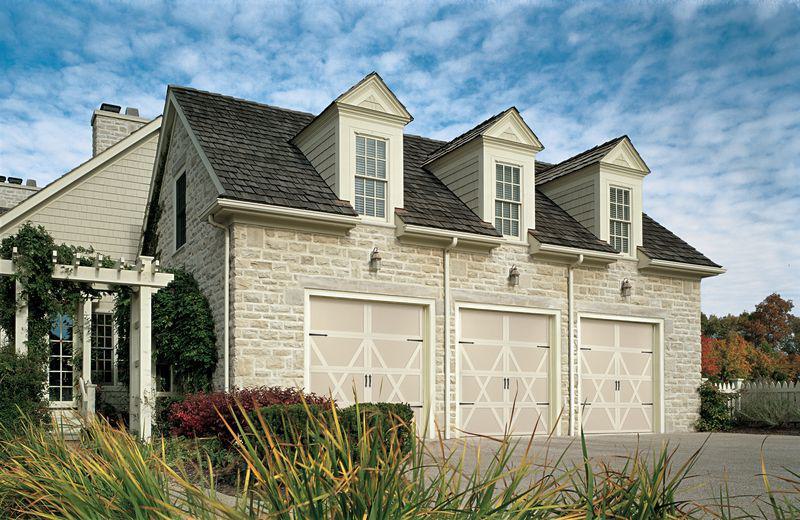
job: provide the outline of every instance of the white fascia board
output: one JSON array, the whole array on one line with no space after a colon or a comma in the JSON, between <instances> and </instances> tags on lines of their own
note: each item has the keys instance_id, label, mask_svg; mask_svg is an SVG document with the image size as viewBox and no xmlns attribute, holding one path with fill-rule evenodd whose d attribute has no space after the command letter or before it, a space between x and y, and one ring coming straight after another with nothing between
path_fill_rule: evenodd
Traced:
<instances>
[{"instance_id":1,"label":"white fascia board","mask_svg":"<svg viewBox=\"0 0 800 520\"><path fill-rule=\"evenodd\" d=\"M726 269L719 267L691 264L681 262L653 259L640 250L638 253L638 269L647 275L649 273L670 276L697 278L703 278L717 276L726 272Z\"/></svg>"},{"instance_id":2,"label":"white fascia board","mask_svg":"<svg viewBox=\"0 0 800 520\"><path fill-rule=\"evenodd\" d=\"M621 254L563 246L542 243L532 235L528 233L529 251L531 255L552 260L572 263L577 260L580 256L584 256L584 262L600 265L607 265L616 262L621 258Z\"/></svg>"},{"instance_id":3,"label":"white fascia board","mask_svg":"<svg viewBox=\"0 0 800 520\"><path fill-rule=\"evenodd\" d=\"M0 218L0 231L19 220L40 205L46 203L54 197L99 169L106 166L110 162L117 159L119 155L127 152L147 139L160 130L163 116L159 116L146 125L132 133L124 139L65 174L61 177L43 188L4 214Z\"/></svg>"},{"instance_id":4,"label":"white fascia board","mask_svg":"<svg viewBox=\"0 0 800 520\"><path fill-rule=\"evenodd\" d=\"M276 206L267 204L227 199L217 199L201 214L201 219L205 219L210 215L220 222L235 222L330 234L343 235L360 223L362 218L355 216L343 215Z\"/></svg>"},{"instance_id":5,"label":"white fascia board","mask_svg":"<svg viewBox=\"0 0 800 520\"><path fill-rule=\"evenodd\" d=\"M494 237L422 226L405 224L399 216L395 214L395 234L399 240L406 242L433 247L450 247L455 242L453 249L477 252L488 252L506 243L507 239L503 237Z\"/></svg>"}]
</instances>

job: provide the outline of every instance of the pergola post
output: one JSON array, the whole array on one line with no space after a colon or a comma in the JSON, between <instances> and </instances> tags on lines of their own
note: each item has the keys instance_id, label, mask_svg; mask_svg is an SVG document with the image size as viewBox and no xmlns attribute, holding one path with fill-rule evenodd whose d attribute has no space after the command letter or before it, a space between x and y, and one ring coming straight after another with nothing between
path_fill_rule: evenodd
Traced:
<instances>
[{"instance_id":1,"label":"pergola post","mask_svg":"<svg viewBox=\"0 0 800 520\"><path fill-rule=\"evenodd\" d=\"M151 299L154 289L146 285L133 290L131 301L130 348L130 427L133 433L137 434L142 440L149 440L152 433L152 419L154 407L154 394L152 374L152 351L151 338L152 324Z\"/></svg>"},{"instance_id":2,"label":"pergola post","mask_svg":"<svg viewBox=\"0 0 800 520\"><path fill-rule=\"evenodd\" d=\"M80 345L82 349L80 382L81 384L81 413L85 418L90 419L94 417L96 406L96 386L91 380L91 358L92 336L92 304L91 300L86 300L78 304L76 315L76 323L80 323L80 334L81 340Z\"/></svg>"},{"instance_id":3,"label":"pergola post","mask_svg":"<svg viewBox=\"0 0 800 520\"><path fill-rule=\"evenodd\" d=\"M26 355L28 351L27 343L28 339L28 308L27 301L22 300L23 287L20 281L17 280L15 286L17 306L15 320L15 350L18 355Z\"/></svg>"}]
</instances>

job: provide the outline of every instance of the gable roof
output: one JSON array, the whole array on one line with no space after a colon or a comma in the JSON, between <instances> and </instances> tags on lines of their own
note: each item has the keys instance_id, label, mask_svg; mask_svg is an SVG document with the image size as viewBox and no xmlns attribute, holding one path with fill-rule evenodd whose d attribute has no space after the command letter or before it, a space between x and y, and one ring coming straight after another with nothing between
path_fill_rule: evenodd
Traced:
<instances>
[{"instance_id":1,"label":"gable roof","mask_svg":"<svg viewBox=\"0 0 800 520\"><path fill-rule=\"evenodd\" d=\"M722 267L708 258L693 247L643 212L642 216L643 244L639 249L650 258L654 259L714 267Z\"/></svg>"},{"instance_id":2,"label":"gable roof","mask_svg":"<svg viewBox=\"0 0 800 520\"><path fill-rule=\"evenodd\" d=\"M543 170L541 173L537 172L536 181L537 186L556 179L580 169L591 164L598 162L612 150L624 139L628 139L627 135L623 135L584 151L550 167Z\"/></svg>"},{"instance_id":3,"label":"gable roof","mask_svg":"<svg viewBox=\"0 0 800 520\"><path fill-rule=\"evenodd\" d=\"M467 131L461 134L450 141L443 144L429 155L426 162L431 162L438 158L443 156L451 151L456 149L482 134L489 127L514 108L512 107L494 115Z\"/></svg>"},{"instance_id":4,"label":"gable roof","mask_svg":"<svg viewBox=\"0 0 800 520\"><path fill-rule=\"evenodd\" d=\"M184 87L169 86L170 91L179 105L221 185L223 192L220 197L343 215L357 215L349 203L339 200L302 152L289 141L313 119L313 115Z\"/></svg>"},{"instance_id":5,"label":"gable roof","mask_svg":"<svg viewBox=\"0 0 800 520\"><path fill-rule=\"evenodd\" d=\"M542 192L537 187L535 199L536 228L528 231L532 236L542 243L567 247L612 253L617 253L610 244L598 238Z\"/></svg>"},{"instance_id":6,"label":"gable roof","mask_svg":"<svg viewBox=\"0 0 800 520\"><path fill-rule=\"evenodd\" d=\"M397 105L397 107L403 114L403 115L409 122L413 120L413 117L405 106L388 86L381 76L376 71L372 71L358 82L337 97L331 104L344 101L353 93L359 89L363 85L369 82L375 82L380 89L384 91L385 95L389 98L392 103Z\"/></svg>"},{"instance_id":7,"label":"gable roof","mask_svg":"<svg viewBox=\"0 0 800 520\"><path fill-rule=\"evenodd\" d=\"M55 197L69 189L76 183L89 176L134 147L145 141L161 130L162 117L158 116L120 141L66 173L59 178L45 186L17 205L4 211L0 211L0 230L18 221L32 212L42 203Z\"/></svg>"}]
</instances>

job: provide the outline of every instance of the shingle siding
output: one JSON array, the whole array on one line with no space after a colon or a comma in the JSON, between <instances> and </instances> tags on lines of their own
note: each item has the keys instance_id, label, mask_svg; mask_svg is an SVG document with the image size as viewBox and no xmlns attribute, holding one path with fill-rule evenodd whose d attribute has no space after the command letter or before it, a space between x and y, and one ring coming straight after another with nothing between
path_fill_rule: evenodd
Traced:
<instances>
[{"instance_id":1,"label":"shingle siding","mask_svg":"<svg viewBox=\"0 0 800 520\"><path fill-rule=\"evenodd\" d=\"M544 188L545 193L564 210L588 230L595 234L599 233L595 220L595 210L596 206L595 195L595 184L596 180L593 176L574 183L562 184L556 187L551 188L547 187Z\"/></svg>"},{"instance_id":2,"label":"shingle siding","mask_svg":"<svg viewBox=\"0 0 800 520\"><path fill-rule=\"evenodd\" d=\"M458 159L449 162L444 166L440 168L431 168L436 176L475 213L479 213L480 154L476 151L462 154Z\"/></svg>"}]
</instances>

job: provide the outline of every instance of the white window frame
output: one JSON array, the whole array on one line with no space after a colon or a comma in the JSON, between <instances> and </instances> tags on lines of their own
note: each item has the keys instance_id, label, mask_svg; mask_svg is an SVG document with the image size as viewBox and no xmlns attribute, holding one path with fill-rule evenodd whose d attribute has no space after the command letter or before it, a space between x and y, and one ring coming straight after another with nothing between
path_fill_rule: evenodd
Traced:
<instances>
[{"instance_id":1,"label":"white window frame","mask_svg":"<svg viewBox=\"0 0 800 520\"><path fill-rule=\"evenodd\" d=\"M522 165L503 161L495 161L493 170L494 208L494 224L498 231L504 236L516 239L520 239L523 227L524 220L523 205L523 169ZM498 176L498 167L502 167L505 175L505 168L512 168L512 175L515 168L519 175L517 183L513 183L513 176L511 185L513 190L514 185L518 188L519 200L514 200L512 191L512 198L498 197L497 186L499 181ZM498 208L506 205L510 208L517 207L517 218L501 216L498 216ZM505 233L502 225L498 227L498 219L502 221L517 222L517 233ZM504 179L502 184L507 185Z\"/></svg>"},{"instance_id":2,"label":"white window frame","mask_svg":"<svg viewBox=\"0 0 800 520\"><path fill-rule=\"evenodd\" d=\"M91 358L90 367L92 374L96 371L91 368L91 364L94 360L95 342L97 340L96 329L96 325L95 316L102 315L110 317L111 321L111 365L112 383L101 383L95 380L90 373L92 383L103 386L106 388L118 386L118 378L117 355L116 351L117 345L117 336L116 325L113 313L106 311L104 312L93 308L91 315L92 323L91 335L92 343L90 353Z\"/></svg>"},{"instance_id":3,"label":"white window frame","mask_svg":"<svg viewBox=\"0 0 800 520\"><path fill-rule=\"evenodd\" d=\"M619 254L631 255L633 239L632 233L633 223L633 190L628 187L610 184L608 192L609 216L609 242ZM612 201L612 193L617 189L619 193L626 194L628 199L627 204ZM627 237L623 234L615 234L614 229L616 223L621 223L620 229L624 230L627 229ZM622 208L623 212L622 218L615 218L614 209L615 206ZM620 244L619 250L615 245L615 239L620 239ZM627 248L621 247L625 240L627 240ZM624 210L627 209L627 219L625 219Z\"/></svg>"},{"instance_id":4,"label":"white window frame","mask_svg":"<svg viewBox=\"0 0 800 520\"><path fill-rule=\"evenodd\" d=\"M62 353L59 357L71 364L72 382L72 400L50 400L50 376L53 372L50 367L50 361L52 354L48 354L47 377L47 394L48 404L51 409L74 408L78 395L76 387L78 371L74 365L76 344L75 337L76 328L74 316L66 315L72 321L70 334L72 338L68 341L72 349L69 356L63 356L63 345L67 341L61 340ZM47 338L48 344L48 351L52 351L49 329ZM68 372L61 365L57 373L61 375ZM60 384L58 388L67 388ZM62 395L63 390L59 395Z\"/></svg>"},{"instance_id":5,"label":"white window frame","mask_svg":"<svg viewBox=\"0 0 800 520\"><path fill-rule=\"evenodd\" d=\"M389 187L390 169L389 158L390 154L389 145L389 140L383 137L366 133L354 132L353 165L353 204L356 211L362 218L384 222L387 220L389 214L390 198ZM377 146L378 142L384 142L384 156L382 160L384 163L384 178L377 177L377 165L379 160L377 157L377 150L374 158L376 167L376 173L374 177L367 174L367 170L366 163L369 158L366 151L370 140L375 141ZM370 215L366 213L366 206L368 197L366 195L366 188L369 183L374 183L376 187L382 183L384 191L382 199L383 201L383 215ZM365 169L363 174L359 174L358 169L358 162L359 158L358 149L358 142L359 138L365 139ZM358 179L363 179L365 195L358 195L357 190ZM357 201L360 196L364 199L364 211L359 211ZM376 204L381 199L376 196L368 198L375 200Z\"/></svg>"}]
</instances>

